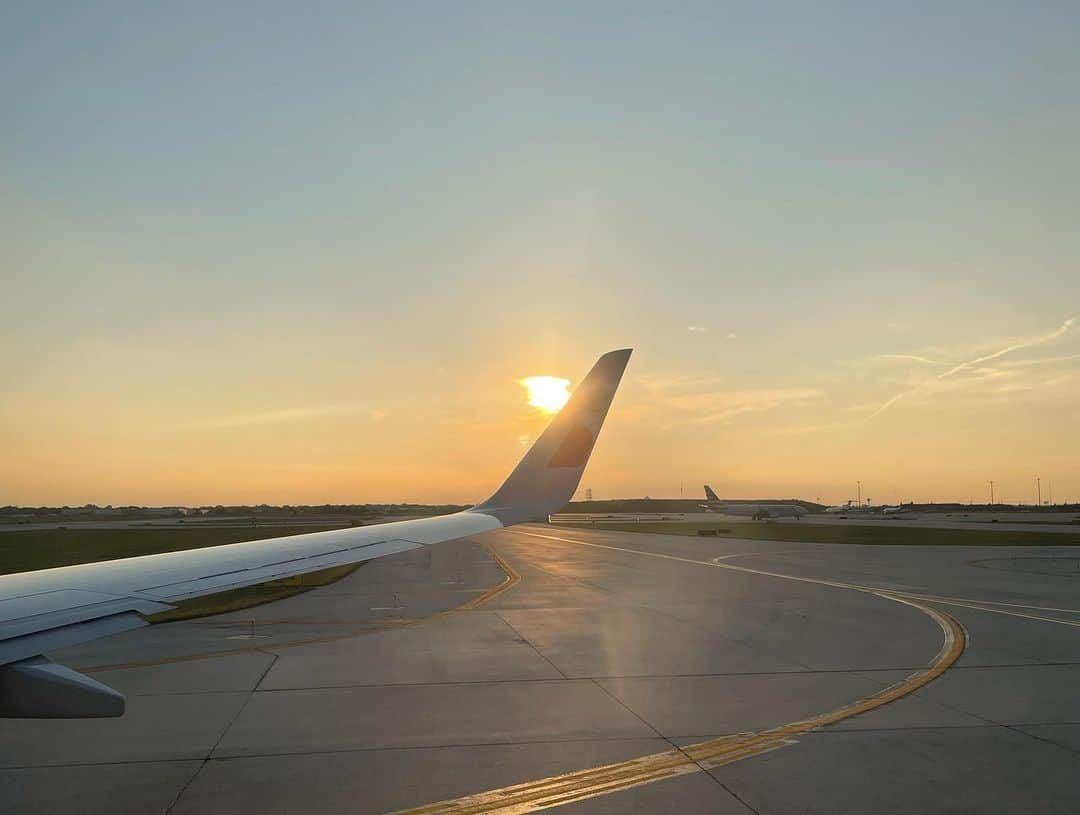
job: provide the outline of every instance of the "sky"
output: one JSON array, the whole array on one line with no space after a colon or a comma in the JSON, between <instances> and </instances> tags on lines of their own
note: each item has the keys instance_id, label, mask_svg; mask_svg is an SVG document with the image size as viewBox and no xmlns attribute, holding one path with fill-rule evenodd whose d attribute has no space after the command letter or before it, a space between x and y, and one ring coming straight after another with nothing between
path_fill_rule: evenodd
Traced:
<instances>
[{"instance_id":1,"label":"sky","mask_svg":"<svg viewBox=\"0 0 1080 815\"><path fill-rule=\"evenodd\" d=\"M578 381L603 351L633 346L635 354L583 482L597 498L698 496L707 481L724 497L798 497L835 504L861 493L875 502L987 499L1034 502L1036 476L1057 500L1080 500L1080 106L1080 8L1074 3L459 3L225 3L4 3L0 15L0 237L0 504L179 504L479 501L491 493L546 422L518 380L543 375Z\"/></svg>"}]
</instances>

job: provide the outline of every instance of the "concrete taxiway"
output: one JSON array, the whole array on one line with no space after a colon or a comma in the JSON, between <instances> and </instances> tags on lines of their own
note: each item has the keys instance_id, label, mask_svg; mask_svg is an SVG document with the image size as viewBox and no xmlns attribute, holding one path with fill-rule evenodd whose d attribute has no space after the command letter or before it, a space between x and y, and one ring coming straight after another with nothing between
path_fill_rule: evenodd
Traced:
<instances>
[{"instance_id":1,"label":"concrete taxiway","mask_svg":"<svg viewBox=\"0 0 1080 815\"><path fill-rule=\"evenodd\" d=\"M371 562L335 585L237 614L152 627L53 655L128 693L129 710L121 720L4 722L0 730L0 811L175 813L296 812L527 812L553 808L569 813L1080 812L1080 572L1080 547L878 547L716 539L528 526Z\"/></svg>"},{"instance_id":2,"label":"concrete taxiway","mask_svg":"<svg viewBox=\"0 0 1080 815\"><path fill-rule=\"evenodd\" d=\"M597 524L612 523L625 524L629 523L668 524L695 523L703 526L745 523L793 524L802 525L909 527L929 529L949 529L994 532L1038 532L1080 535L1080 516L1069 513L925 513L907 512L885 515L880 513L810 514L795 518L771 518L767 520L755 521L744 515L730 515L720 512L702 513L559 513L549 517L555 525L592 527Z\"/></svg>"}]
</instances>

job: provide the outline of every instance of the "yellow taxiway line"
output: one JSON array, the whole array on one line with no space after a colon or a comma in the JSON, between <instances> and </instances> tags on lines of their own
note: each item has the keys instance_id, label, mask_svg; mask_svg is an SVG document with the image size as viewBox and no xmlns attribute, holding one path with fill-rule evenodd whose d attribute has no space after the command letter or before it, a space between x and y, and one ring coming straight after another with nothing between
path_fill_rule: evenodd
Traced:
<instances>
[{"instance_id":1,"label":"yellow taxiway line","mask_svg":"<svg viewBox=\"0 0 1080 815\"><path fill-rule=\"evenodd\" d=\"M943 645L928 667L877 693L820 715L761 731L728 735L680 748L629 760L564 774L396 812L394 815L477 815L481 813L503 815L522 815L624 790L685 774L696 773L793 744L798 736L884 706L923 687L943 674L962 654L966 645L966 636L962 627L951 615L926 605L918 599L875 588L775 573L711 561L704 561L547 535L518 531L518 534L712 567L728 569L864 592L917 608L932 618L943 631Z\"/></svg>"},{"instance_id":2,"label":"yellow taxiway line","mask_svg":"<svg viewBox=\"0 0 1080 815\"><path fill-rule=\"evenodd\" d=\"M193 653L150 660L96 665L79 669L86 673L92 673L204 660L256 652L274 651L308 645L328 643L386 630L410 627L424 622L449 616L458 612L474 609L515 586L521 579L521 575L486 543L482 543L483 548L505 574L504 581L461 605L422 617L405 619L399 618L385 619L344 633L283 642ZM342 621L317 621L313 624L338 624ZM278 624L291 622L287 620L274 620L263 624ZM313 623L305 619L304 623Z\"/></svg>"}]
</instances>

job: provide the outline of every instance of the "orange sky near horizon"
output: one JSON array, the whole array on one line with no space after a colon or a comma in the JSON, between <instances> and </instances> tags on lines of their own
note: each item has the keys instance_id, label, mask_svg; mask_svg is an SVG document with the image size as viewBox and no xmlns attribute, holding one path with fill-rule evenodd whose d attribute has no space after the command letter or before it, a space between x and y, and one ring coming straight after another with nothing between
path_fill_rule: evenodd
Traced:
<instances>
[{"instance_id":1,"label":"orange sky near horizon","mask_svg":"<svg viewBox=\"0 0 1080 815\"><path fill-rule=\"evenodd\" d=\"M592 363L592 354L562 352L552 364L536 365L509 355L466 368L433 368L430 377L405 364L402 376L313 387L311 383L196 381L159 372L151 381L98 376L95 367L84 369L66 391L49 387L4 404L5 459L0 481L4 504L194 505L247 503L476 502L490 494L548 421L548 414L530 405L520 375L561 374L576 381ZM881 358L849 362L847 376L829 383L800 380L760 388L709 372L671 376L664 373L664 361L646 347L635 354L583 481L597 497L696 497L707 481L725 498L794 497L837 504L854 495L856 478L863 481L863 496L878 501L985 501L992 476L998 501L1034 502L1034 475L1060 500L1076 500L1080 479L1068 435L1074 423L1069 410L1055 411L1053 394L1075 399L1076 375L1054 373L1060 384L1047 391L1045 368L1078 342L1070 330L1057 339L1035 343L944 379L923 371L929 363ZM968 354L971 360L1038 337L1007 339ZM894 382L893 395L867 380L871 376Z\"/></svg>"}]
</instances>

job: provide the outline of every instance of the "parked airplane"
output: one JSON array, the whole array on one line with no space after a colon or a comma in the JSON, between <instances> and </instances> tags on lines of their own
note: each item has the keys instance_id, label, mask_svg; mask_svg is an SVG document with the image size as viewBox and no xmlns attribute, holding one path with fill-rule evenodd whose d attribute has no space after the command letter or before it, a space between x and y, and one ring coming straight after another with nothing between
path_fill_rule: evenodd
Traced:
<instances>
[{"instance_id":1,"label":"parked airplane","mask_svg":"<svg viewBox=\"0 0 1080 815\"><path fill-rule=\"evenodd\" d=\"M826 513L831 514L846 513L850 512L855 513L864 511L863 508L852 500L848 500L844 505L829 506L825 510Z\"/></svg>"},{"instance_id":2,"label":"parked airplane","mask_svg":"<svg viewBox=\"0 0 1080 815\"><path fill-rule=\"evenodd\" d=\"M868 503L864 505L860 505L850 499L845 505L832 506L825 509L825 513L834 514L842 513L847 514L871 514L875 513L888 514L895 514L908 511L902 506L872 505Z\"/></svg>"},{"instance_id":3,"label":"parked airplane","mask_svg":"<svg viewBox=\"0 0 1080 815\"><path fill-rule=\"evenodd\" d=\"M125 698L112 688L46 658L44 653L146 625L144 616L172 608L168 603L341 565L355 563L486 532L544 516L563 507L577 487L631 353L627 348L603 355L498 490L489 499L468 510L451 515L263 540L0 576L0 717L71 718L122 716Z\"/></svg>"},{"instance_id":4,"label":"parked airplane","mask_svg":"<svg viewBox=\"0 0 1080 815\"><path fill-rule=\"evenodd\" d=\"M807 510L799 504L775 503L745 502L721 500L708 484L704 486L707 503L699 506L707 511L712 512L721 512L728 515L743 516L749 516L756 520L768 518L789 517L799 518L807 514Z\"/></svg>"}]
</instances>

